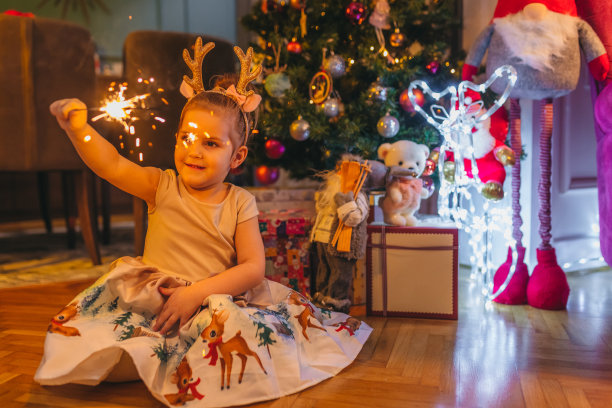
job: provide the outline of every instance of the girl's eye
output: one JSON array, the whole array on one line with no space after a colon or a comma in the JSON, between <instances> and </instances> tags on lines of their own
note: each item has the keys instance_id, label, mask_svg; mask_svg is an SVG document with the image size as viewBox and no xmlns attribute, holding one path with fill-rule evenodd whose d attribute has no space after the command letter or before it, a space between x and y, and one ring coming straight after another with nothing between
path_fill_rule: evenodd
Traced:
<instances>
[{"instance_id":1,"label":"girl's eye","mask_svg":"<svg viewBox=\"0 0 612 408\"><path fill-rule=\"evenodd\" d=\"M206 144L206 146L211 147L216 147L217 145L217 143L213 141L207 141Z\"/></svg>"}]
</instances>

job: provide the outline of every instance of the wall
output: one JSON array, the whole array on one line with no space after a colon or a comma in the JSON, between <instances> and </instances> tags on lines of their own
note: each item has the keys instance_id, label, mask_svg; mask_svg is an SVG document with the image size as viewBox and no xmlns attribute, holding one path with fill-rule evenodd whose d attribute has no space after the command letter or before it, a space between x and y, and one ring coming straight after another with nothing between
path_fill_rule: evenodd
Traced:
<instances>
[{"instance_id":1,"label":"wall","mask_svg":"<svg viewBox=\"0 0 612 408\"><path fill-rule=\"evenodd\" d=\"M202 0L101 0L109 10L108 14L98 6L87 8L90 18L88 23L84 17L79 4L78 8L69 7L66 14L66 19L87 27L92 34L103 63L108 63L110 68L120 71L120 65L113 64L121 60L123 42L129 32L137 30L163 30L202 33L223 38L236 43L237 34L236 1ZM70 0L63 0L56 6L57 1L49 0L40 8L36 8L42 0L0 0L0 11L14 9L24 12L32 12L38 16L52 18L61 18L64 4L80 3ZM82 1L86 4L96 4L97 2Z\"/></svg>"}]
</instances>

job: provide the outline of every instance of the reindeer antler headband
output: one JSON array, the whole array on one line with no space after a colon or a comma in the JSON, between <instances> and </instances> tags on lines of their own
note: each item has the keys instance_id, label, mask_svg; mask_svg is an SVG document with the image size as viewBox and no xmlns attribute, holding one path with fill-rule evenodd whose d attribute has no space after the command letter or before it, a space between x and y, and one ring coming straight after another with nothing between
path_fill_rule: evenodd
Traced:
<instances>
[{"instance_id":1,"label":"reindeer antler headband","mask_svg":"<svg viewBox=\"0 0 612 408\"><path fill-rule=\"evenodd\" d=\"M240 74L237 86L230 85L227 89L217 86L211 90L205 90L202 78L202 62L207 53L211 51L215 46L214 42L209 42L202 46L202 37L197 37L194 50L194 58L192 59L188 50L183 49L183 59L192 72L192 79L185 75L180 90L183 95L189 98L203 92L212 92L224 95L233 100L239 106L245 122L246 135L244 141L245 145L250 132L249 125L246 113L254 111L258 106L262 98L252 90L248 91L245 89L249 83L258 77L262 69L261 65L256 66L251 70L251 65L253 54L253 50L250 46L245 54L240 47L235 46L234 50L241 64Z\"/></svg>"}]
</instances>

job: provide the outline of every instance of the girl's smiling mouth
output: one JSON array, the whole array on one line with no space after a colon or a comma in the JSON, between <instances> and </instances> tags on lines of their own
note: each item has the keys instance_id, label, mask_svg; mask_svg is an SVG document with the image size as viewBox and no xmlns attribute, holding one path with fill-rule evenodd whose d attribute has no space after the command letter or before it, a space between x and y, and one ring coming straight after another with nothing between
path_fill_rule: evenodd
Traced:
<instances>
[{"instance_id":1,"label":"girl's smiling mouth","mask_svg":"<svg viewBox=\"0 0 612 408\"><path fill-rule=\"evenodd\" d=\"M196 164L185 163L185 165L189 167L197 170L202 170L206 168L204 166L194 165Z\"/></svg>"}]
</instances>

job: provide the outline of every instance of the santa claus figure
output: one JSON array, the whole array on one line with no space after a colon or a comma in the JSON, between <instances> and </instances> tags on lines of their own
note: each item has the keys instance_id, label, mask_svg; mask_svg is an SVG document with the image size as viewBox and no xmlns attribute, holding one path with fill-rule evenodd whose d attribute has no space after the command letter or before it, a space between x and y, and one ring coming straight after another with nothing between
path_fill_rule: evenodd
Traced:
<instances>
[{"instance_id":1,"label":"santa claus figure","mask_svg":"<svg viewBox=\"0 0 612 408\"><path fill-rule=\"evenodd\" d=\"M483 185L481 191L482 195L489 200L496 201L504 197L503 185L506 177L506 171L504 167L515 164L515 154L505 143L508 133L508 116L505 109L501 108L496 111L486 120L478 123L477 127L473 129L471 135L462 135L459 144L463 146L473 146L473 157L476 165L478 177ZM445 161L443 171L447 182L454 182L455 168L453 151L446 151ZM471 158L464 158L464 169L467 176L473 179L472 162ZM477 93L475 97L469 96L468 104L479 98Z\"/></svg>"},{"instance_id":2,"label":"santa claus figure","mask_svg":"<svg viewBox=\"0 0 612 408\"><path fill-rule=\"evenodd\" d=\"M472 80L484 55L488 49L486 68L488 78L499 66L512 65L518 73L518 80L510 95L511 101L510 123L512 147L518 159L521 151L519 98L541 99L540 110L542 128L539 136L541 176L538 189L540 201L539 215L541 244L537 250L537 264L530 278L523 260L525 252L522 242L519 196L520 176L520 159L513 165L513 235L516 241L517 257L514 264L510 247L507 261L497 270L494 279L494 292L505 282L510 270L514 268L514 273L508 285L494 300L501 303L514 304L528 303L535 307L547 309L565 309L569 293L569 287L564 273L557 263L555 251L551 245L550 198L551 164L551 145L553 110L552 99L568 94L576 88L580 71L580 50L584 54L593 77L598 80L605 78L609 69L609 61L603 45L591 27L578 17L574 0L499 0L492 21L479 36L468 54L463 72L463 80ZM500 94L504 84L493 83L492 89Z\"/></svg>"}]
</instances>

